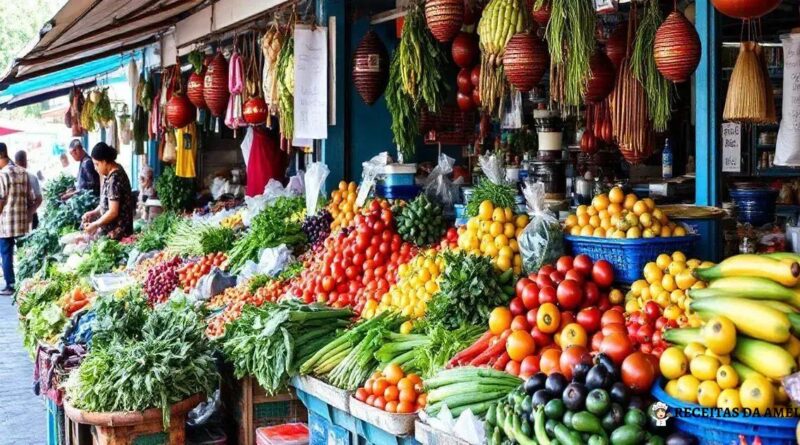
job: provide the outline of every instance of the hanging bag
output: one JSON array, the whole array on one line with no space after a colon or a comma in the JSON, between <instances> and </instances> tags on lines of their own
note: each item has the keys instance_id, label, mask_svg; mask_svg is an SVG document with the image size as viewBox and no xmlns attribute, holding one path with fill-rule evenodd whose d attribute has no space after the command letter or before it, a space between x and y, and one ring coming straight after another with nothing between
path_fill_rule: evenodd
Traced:
<instances>
[{"instance_id":1,"label":"hanging bag","mask_svg":"<svg viewBox=\"0 0 800 445\"><path fill-rule=\"evenodd\" d=\"M526 181L523 191L528 207L532 212L532 218L521 234L518 240L520 252L523 262L524 271L530 273L538 271L545 264L553 264L564 252L563 235L559 221L545 208L545 188L543 183L534 183Z\"/></svg>"}]
</instances>

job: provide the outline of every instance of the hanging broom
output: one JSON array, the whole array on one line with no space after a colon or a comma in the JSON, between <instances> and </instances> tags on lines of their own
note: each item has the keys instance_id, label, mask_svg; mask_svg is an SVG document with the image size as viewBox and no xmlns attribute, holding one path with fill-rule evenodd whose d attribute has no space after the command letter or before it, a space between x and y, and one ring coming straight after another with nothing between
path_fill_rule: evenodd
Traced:
<instances>
[{"instance_id":1,"label":"hanging broom","mask_svg":"<svg viewBox=\"0 0 800 445\"><path fill-rule=\"evenodd\" d=\"M775 124L778 122L777 117L776 105L773 87L767 66L766 56L763 49L760 45L757 45L756 49L763 78L763 88L765 95L766 119L761 124Z\"/></svg>"},{"instance_id":2,"label":"hanging broom","mask_svg":"<svg viewBox=\"0 0 800 445\"><path fill-rule=\"evenodd\" d=\"M749 41L741 43L739 54L729 83L723 115L723 120L747 123L756 123L768 121L768 115L765 85L764 72L759 61L759 57L755 49L759 46L756 42Z\"/></svg>"}]
</instances>

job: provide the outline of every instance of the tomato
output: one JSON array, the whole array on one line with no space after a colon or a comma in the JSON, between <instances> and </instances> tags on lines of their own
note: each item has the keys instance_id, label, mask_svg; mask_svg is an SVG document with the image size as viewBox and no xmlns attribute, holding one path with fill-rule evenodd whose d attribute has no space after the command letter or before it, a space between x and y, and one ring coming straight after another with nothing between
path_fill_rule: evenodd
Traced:
<instances>
[{"instance_id":1,"label":"tomato","mask_svg":"<svg viewBox=\"0 0 800 445\"><path fill-rule=\"evenodd\" d=\"M619 333L628 335L628 331L625 324L620 323L610 323L601 327L601 331L605 337L613 333Z\"/></svg>"},{"instance_id":2,"label":"tomato","mask_svg":"<svg viewBox=\"0 0 800 445\"><path fill-rule=\"evenodd\" d=\"M522 299L523 304L526 309L532 309L539 306L539 289L537 285L529 280L523 278L520 281L526 280L527 284L523 288L521 293L519 292L517 293L517 297Z\"/></svg>"},{"instance_id":3,"label":"tomato","mask_svg":"<svg viewBox=\"0 0 800 445\"><path fill-rule=\"evenodd\" d=\"M519 376L524 379L526 379L532 376L540 371L540 357L536 355L531 355L524 358L520 364L520 369Z\"/></svg>"},{"instance_id":4,"label":"tomato","mask_svg":"<svg viewBox=\"0 0 800 445\"><path fill-rule=\"evenodd\" d=\"M547 264L543 266L542 266L538 272L539 275L548 275L557 270L552 266L553 265Z\"/></svg>"},{"instance_id":5,"label":"tomato","mask_svg":"<svg viewBox=\"0 0 800 445\"><path fill-rule=\"evenodd\" d=\"M559 258L556 263L556 270L563 274L567 274L566 273L573 268L573 257L564 255Z\"/></svg>"},{"instance_id":6,"label":"tomato","mask_svg":"<svg viewBox=\"0 0 800 445\"><path fill-rule=\"evenodd\" d=\"M559 368L562 374L569 380L571 380L573 376L573 369L578 363L583 363L591 364L591 357L587 349L583 346L577 345L566 347L560 355L559 364Z\"/></svg>"},{"instance_id":7,"label":"tomato","mask_svg":"<svg viewBox=\"0 0 800 445\"><path fill-rule=\"evenodd\" d=\"M652 335L651 342L654 345L661 345L663 341L663 337L662 330L656 328Z\"/></svg>"},{"instance_id":8,"label":"tomato","mask_svg":"<svg viewBox=\"0 0 800 445\"><path fill-rule=\"evenodd\" d=\"M536 349L536 343L530 334L526 331L513 331L509 336L506 342L506 350L512 360L516 360L518 362L522 360L526 357L535 353Z\"/></svg>"},{"instance_id":9,"label":"tomato","mask_svg":"<svg viewBox=\"0 0 800 445\"><path fill-rule=\"evenodd\" d=\"M529 326L536 326L536 318L538 310L538 308L533 308L529 310L528 310L526 314L526 321L528 322Z\"/></svg>"},{"instance_id":10,"label":"tomato","mask_svg":"<svg viewBox=\"0 0 800 445\"><path fill-rule=\"evenodd\" d=\"M513 319L510 327L512 331L521 330L528 331L531 329L524 315L516 315Z\"/></svg>"},{"instance_id":11,"label":"tomato","mask_svg":"<svg viewBox=\"0 0 800 445\"><path fill-rule=\"evenodd\" d=\"M658 319L662 315L662 311L660 305L652 300L645 303L644 312L648 320L652 322Z\"/></svg>"},{"instance_id":12,"label":"tomato","mask_svg":"<svg viewBox=\"0 0 800 445\"><path fill-rule=\"evenodd\" d=\"M612 286L614 279L613 267L607 260L600 260L594 264L591 271L592 279L600 288L608 288Z\"/></svg>"},{"instance_id":13,"label":"tomato","mask_svg":"<svg viewBox=\"0 0 800 445\"><path fill-rule=\"evenodd\" d=\"M538 327L534 326L531 331L531 335L534 340L539 348L543 348L553 343L553 339L552 336L541 331Z\"/></svg>"},{"instance_id":14,"label":"tomato","mask_svg":"<svg viewBox=\"0 0 800 445\"><path fill-rule=\"evenodd\" d=\"M648 354L641 352L635 352L623 360L621 368L621 378L624 384L630 388L633 392L641 394L649 391L652 386L656 376L654 368L651 360L647 358Z\"/></svg>"},{"instance_id":15,"label":"tomato","mask_svg":"<svg viewBox=\"0 0 800 445\"><path fill-rule=\"evenodd\" d=\"M546 287L555 287L555 286L552 280L549 276L540 272L537 276L535 282L539 288L540 290L545 288Z\"/></svg>"},{"instance_id":16,"label":"tomato","mask_svg":"<svg viewBox=\"0 0 800 445\"><path fill-rule=\"evenodd\" d=\"M633 344L626 334L616 332L605 336L600 346L600 352L602 352L609 356L616 365L621 365L625 358L633 352Z\"/></svg>"},{"instance_id":17,"label":"tomato","mask_svg":"<svg viewBox=\"0 0 800 445\"><path fill-rule=\"evenodd\" d=\"M636 332L636 340L641 344L652 344L652 337L654 333L654 328L650 325L646 324L639 327Z\"/></svg>"},{"instance_id":18,"label":"tomato","mask_svg":"<svg viewBox=\"0 0 800 445\"><path fill-rule=\"evenodd\" d=\"M583 293L579 283L572 280L564 280L558 285L557 292L557 299L560 306L564 309L569 310L577 308L581 303L583 299Z\"/></svg>"},{"instance_id":19,"label":"tomato","mask_svg":"<svg viewBox=\"0 0 800 445\"><path fill-rule=\"evenodd\" d=\"M583 283L583 306L589 306L596 305L600 299L600 291L598 287L593 281L587 281Z\"/></svg>"},{"instance_id":20,"label":"tomato","mask_svg":"<svg viewBox=\"0 0 800 445\"><path fill-rule=\"evenodd\" d=\"M555 304L550 303L546 303L541 305L537 314L537 326L542 332L550 334L556 332L560 325L561 315Z\"/></svg>"},{"instance_id":21,"label":"tomato","mask_svg":"<svg viewBox=\"0 0 800 445\"><path fill-rule=\"evenodd\" d=\"M577 282L583 284L585 277L578 272L578 271L574 269L570 269L565 275L564 273L564 279L567 280L572 280Z\"/></svg>"},{"instance_id":22,"label":"tomato","mask_svg":"<svg viewBox=\"0 0 800 445\"><path fill-rule=\"evenodd\" d=\"M667 324L669 320L665 317L664 316L660 316L656 321L655 323L655 327L657 331L661 331Z\"/></svg>"},{"instance_id":23,"label":"tomato","mask_svg":"<svg viewBox=\"0 0 800 445\"><path fill-rule=\"evenodd\" d=\"M524 288L530 283L532 283L532 281L525 277L523 277L519 279L515 285L515 296L520 297L521 299L523 292Z\"/></svg>"},{"instance_id":24,"label":"tomato","mask_svg":"<svg viewBox=\"0 0 800 445\"><path fill-rule=\"evenodd\" d=\"M573 268L586 277L590 276L592 269L593 263L590 257L584 254L580 254L575 257L573 261Z\"/></svg>"},{"instance_id":25,"label":"tomato","mask_svg":"<svg viewBox=\"0 0 800 445\"><path fill-rule=\"evenodd\" d=\"M521 365L520 367L520 362L515 360L510 360L506 365L504 371L509 374L516 376L520 375Z\"/></svg>"},{"instance_id":26,"label":"tomato","mask_svg":"<svg viewBox=\"0 0 800 445\"><path fill-rule=\"evenodd\" d=\"M614 323L625 324L625 318L623 313L619 311L613 310L609 310L604 312L601 318L601 326L605 326L605 325L610 323Z\"/></svg>"},{"instance_id":27,"label":"tomato","mask_svg":"<svg viewBox=\"0 0 800 445\"><path fill-rule=\"evenodd\" d=\"M353 280L357 278L358 274L357 268L354 266L350 266L346 268L345 273L345 274L349 280Z\"/></svg>"},{"instance_id":28,"label":"tomato","mask_svg":"<svg viewBox=\"0 0 800 445\"><path fill-rule=\"evenodd\" d=\"M591 350L594 351L599 351L600 349L601 344L604 338L604 336L602 332L598 331L592 336L591 343Z\"/></svg>"},{"instance_id":29,"label":"tomato","mask_svg":"<svg viewBox=\"0 0 800 445\"><path fill-rule=\"evenodd\" d=\"M335 283L331 276L324 276L322 280L322 288L324 292L329 292L333 290L335 285Z\"/></svg>"},{"instance_id":30,"label":"tomato","mask_svg":"<svg viewBox=\"0 0 800 445\"><path fill-rule=\"evenodd\" d=\"M585 347L587 344L587 334L585 329L578 323L569 323L560 331L560 344L562 348L566 348L570 346L576 345Z\"/></svg>"},{"instance_id":31,"label":"tomato","mask_svg":"<svg viewBox=\"0 0 800 445\"><path fill-rule=\"evenodd\" d=\"M551 286L541 287L540 288L538 296L538 301L540 305L547 303L555 304L558 300L557 297L557 293L555 287Z\"/></svg>"},{"instance_id":32,"label":"tomato","mask_svg":"<svg viewBox=\"0 0 800 445\"><path fill-rule=\"evenodd\" d=\"M540 357L540 370L546 374L549 375L555 372L560 372L560 359L561 351L555 348L551 348L543 351Z\"/></svg>"},{"instance_id":33,"label":"tomato","mask_svg":"<svg viewBox=\"0 0 800 445\"><path fill-rule=\"evenodd\" d=\"M512 313L508 308L502 307L497 307L490 312L489 323L489 328L493 335L499 335L503 332L511 327L512 321Z\"/></svg>"},{"instance_id":34,"label":"tomato","mask_svg":"<svg viewBox=\"0 0 800 445\"><path fill-rule=\"evenodd\" d=\"M516 297L511 300L509 304L509 308L512 314L516 316L524 314L526 312L526 308L521 299Z\"/></svg>"},{"instance_id":35,"label":"tomato","mask_svg":"<svg viewBox=\"0 0 800 445\"><path fill-rule=\"evenodd\" d=\"M358 388L355 394L355 398L358 400L363 402L366 401L367 397L369 397L369 395L365 389L366 388ZM369 380L367 384L371 383Z\"/></svg>"},{"instance_id":36,"label":"tomato","mask_svg":"<svg viewBox=\"0 0 800 445\"><path fill-rule=\"evenodd\" d=\"M554 271L548 276L555 285L559 285L563 280L564 282L564 275L557 271Z\"/></svg>"},{"instance_id":37,"label":"tomato","mask_svg":"<svg viewBox=\"0 0 800 445\"><path fill-rule=\"evenodd\" d=\"M600 323L601 319L601 313L599 309L595 307L587 307L578 312L576 319L579 324L584 327L587 333L594 333L598 331L601 327Z\"/></svg>"}]
</instances>

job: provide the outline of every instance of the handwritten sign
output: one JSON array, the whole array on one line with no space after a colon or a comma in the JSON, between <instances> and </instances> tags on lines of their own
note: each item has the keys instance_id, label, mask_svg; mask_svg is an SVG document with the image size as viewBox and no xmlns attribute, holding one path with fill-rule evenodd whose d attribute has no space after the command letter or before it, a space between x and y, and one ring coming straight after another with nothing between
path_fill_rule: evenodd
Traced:
<instances>
[{"instance_id":1,"label":"handwritten sign","mask_svg":"<svg viewBox=\"0 0 800 445\"><path fill-rule=\"evenodd\" d=\"M295 43L294 65L295 79L294 106L294 139L326 139L328 123L328 81L327 77L328 69L328 49L327 28L319 26L313 29L308 26L297 26L294 33Z\"/></svg>"},{"instance_id":2,"label":"handwritten sign","mask_svg":"<svg viewBox=\"0 0 800 445\"><path fill-rule=\"evenodd\" d=\"M737 173L741 172L741 123L722 123L722 172L733 172Z\"/></svg>"},{"instance_id":3,"label":"handwritten sign","mask_svg":"<svg viewBox=\"0 0 800 445\"><path fill-rule=\"evenodd\" d=\"M783 46L784 64L783 87L782 118L779 129L774 160L774 165L795 167L800 166L800 32L781 36Z\"/></svg>"}]
</instances>

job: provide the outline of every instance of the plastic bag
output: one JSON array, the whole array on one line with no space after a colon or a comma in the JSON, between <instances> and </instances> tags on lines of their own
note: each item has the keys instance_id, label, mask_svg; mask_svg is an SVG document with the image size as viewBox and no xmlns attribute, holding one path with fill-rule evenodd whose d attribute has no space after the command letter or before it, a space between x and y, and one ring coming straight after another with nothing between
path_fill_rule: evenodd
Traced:
<instances>
[{"instance_id":1,"label":"plastic bag","mask_svg":"<svg viewBox=\"0 0 800 445\"><path fill-rule=\"evenodd\" d=\"M197 286L193 289L189 295L190 300L197 302L205 302L214 296L222 293L227 289L233 287L237 284L237 276L228 274L215 266L210 272L199 280Z\"/></svg>"},{"instance_id":2,"label":"plastic bag","mask_svg":"<svg viewBox=\"0 0 800 445\"><path fill-rule=\"evenodd\" d=\"M253 142L254 138L254 132L253 127L248 127L244 138L240 146L245 164L246 169L249 164L249 160Z\"/></svg>"},{"instance_id":3,"label":"plastic bag","mask_svg":"<svg viewBox=\"0 0 800 445\"><path fill-rule=\"evenodd\" d=\"M228 180L224 178L218 176L213 179L210 189L212 196L213 200L217 200L225 193L228 184Z\"/></svg>"},{"instance_id":4,"label":"plastic bag","mask_svg":"<svg viewBox=\"0 0 800 445\"><path fill-rule=\"evenodd\" d=\"M451 181L448 177L452 172L456 160L444 154L440 154L437 166L431 172L425 180L423 187L425 194L431 199L440 203L446 208L452 208L453 204L458 200L459 192L459 186Z\"/></svg>"},{"instance_id":5,"label":"plastic bag","mask_svg":"<svg viewBox=\"0 0 800 445\"><path fill-rule=\"evenodd\" d=\"M216 423L220 419L214 419L216 418L215 414L221 414L222 404L220 391L218 388L206 401L199 404L188 413L186 423L189 428Z\"/></svg>"},{"instance_id":6,"label":"plastic bag","mask_svg":"<svg viewBox=\"0 0 800 445\"><path fill-rule=\"evenodd\" d=\"M290 178L286 187L287 192L290 192L294 196L299 196L305 193L304 173L302 170L298 170L297 174L291 177Z\"/></svg>"},{"instance_id":7,"label":"plastic bag","mask_svg":"<svg viewBox=\"0 0 800 445\"><path fill-rule=\"evenodd\" d=\"M564 252L563 235L559 221L544 208L544 201L545 191L544 184L526 181L523 191L528 207L533 213L531 220L521 234L518 240L519 247L523 262L523 267L526 272L534 272L539 270L542 265L555 262Z\"/></svg>"},{"instance_id":8,"label":"plastic bag","mask_svg":"<svg viewBox=\"0 0 800 445\"><path fill-rule=\"evenodd\" d=\"M328 168L324 163L318 162L314 162L309 165L307 171L304 176L306 207L306 215L313 215L316 213L321 189L330 172Z\"/></svg>"},{"instance_id":9,"label":"plastic bag","mask_svg":"<svg viewBox=\"0 0 800 445\"><path fill-rule=\"evenodd\" d=\"M273 248L267 248L262 250L259 255L259 262L247 261L240 272L237 281L240 284L246 282L255 275L259 274L272 276L276 276L282 272L286 266L293 262L294 258L291 250L284 244Z\"/></svg>"},{"instance_id":10,"label":"plastic bag","mask_svg":"<svg viewBox=\"0 0 800 445\"><path fill-rule=\"evenodd\" d=\"M502 185L506 184L505 178L506 174L502 157L494 153L479 156L479 164L482 171L491 182L498 185Z\"/></svg>"},{"instance_id":11,"label":"plastic bag","mask_svg":"<svg viewBox=\"0 0 800 445\"><path fill-rule=\"evenodd\" d=\"M390 163L391 159L387 152L383 152L362 164L363 169L362 178L362 182L357 194L356 203L356 207L361 207L365 204L371 190L374 186L378 176L383 171L384 167Z\"/></svg>"}]
</instances>

